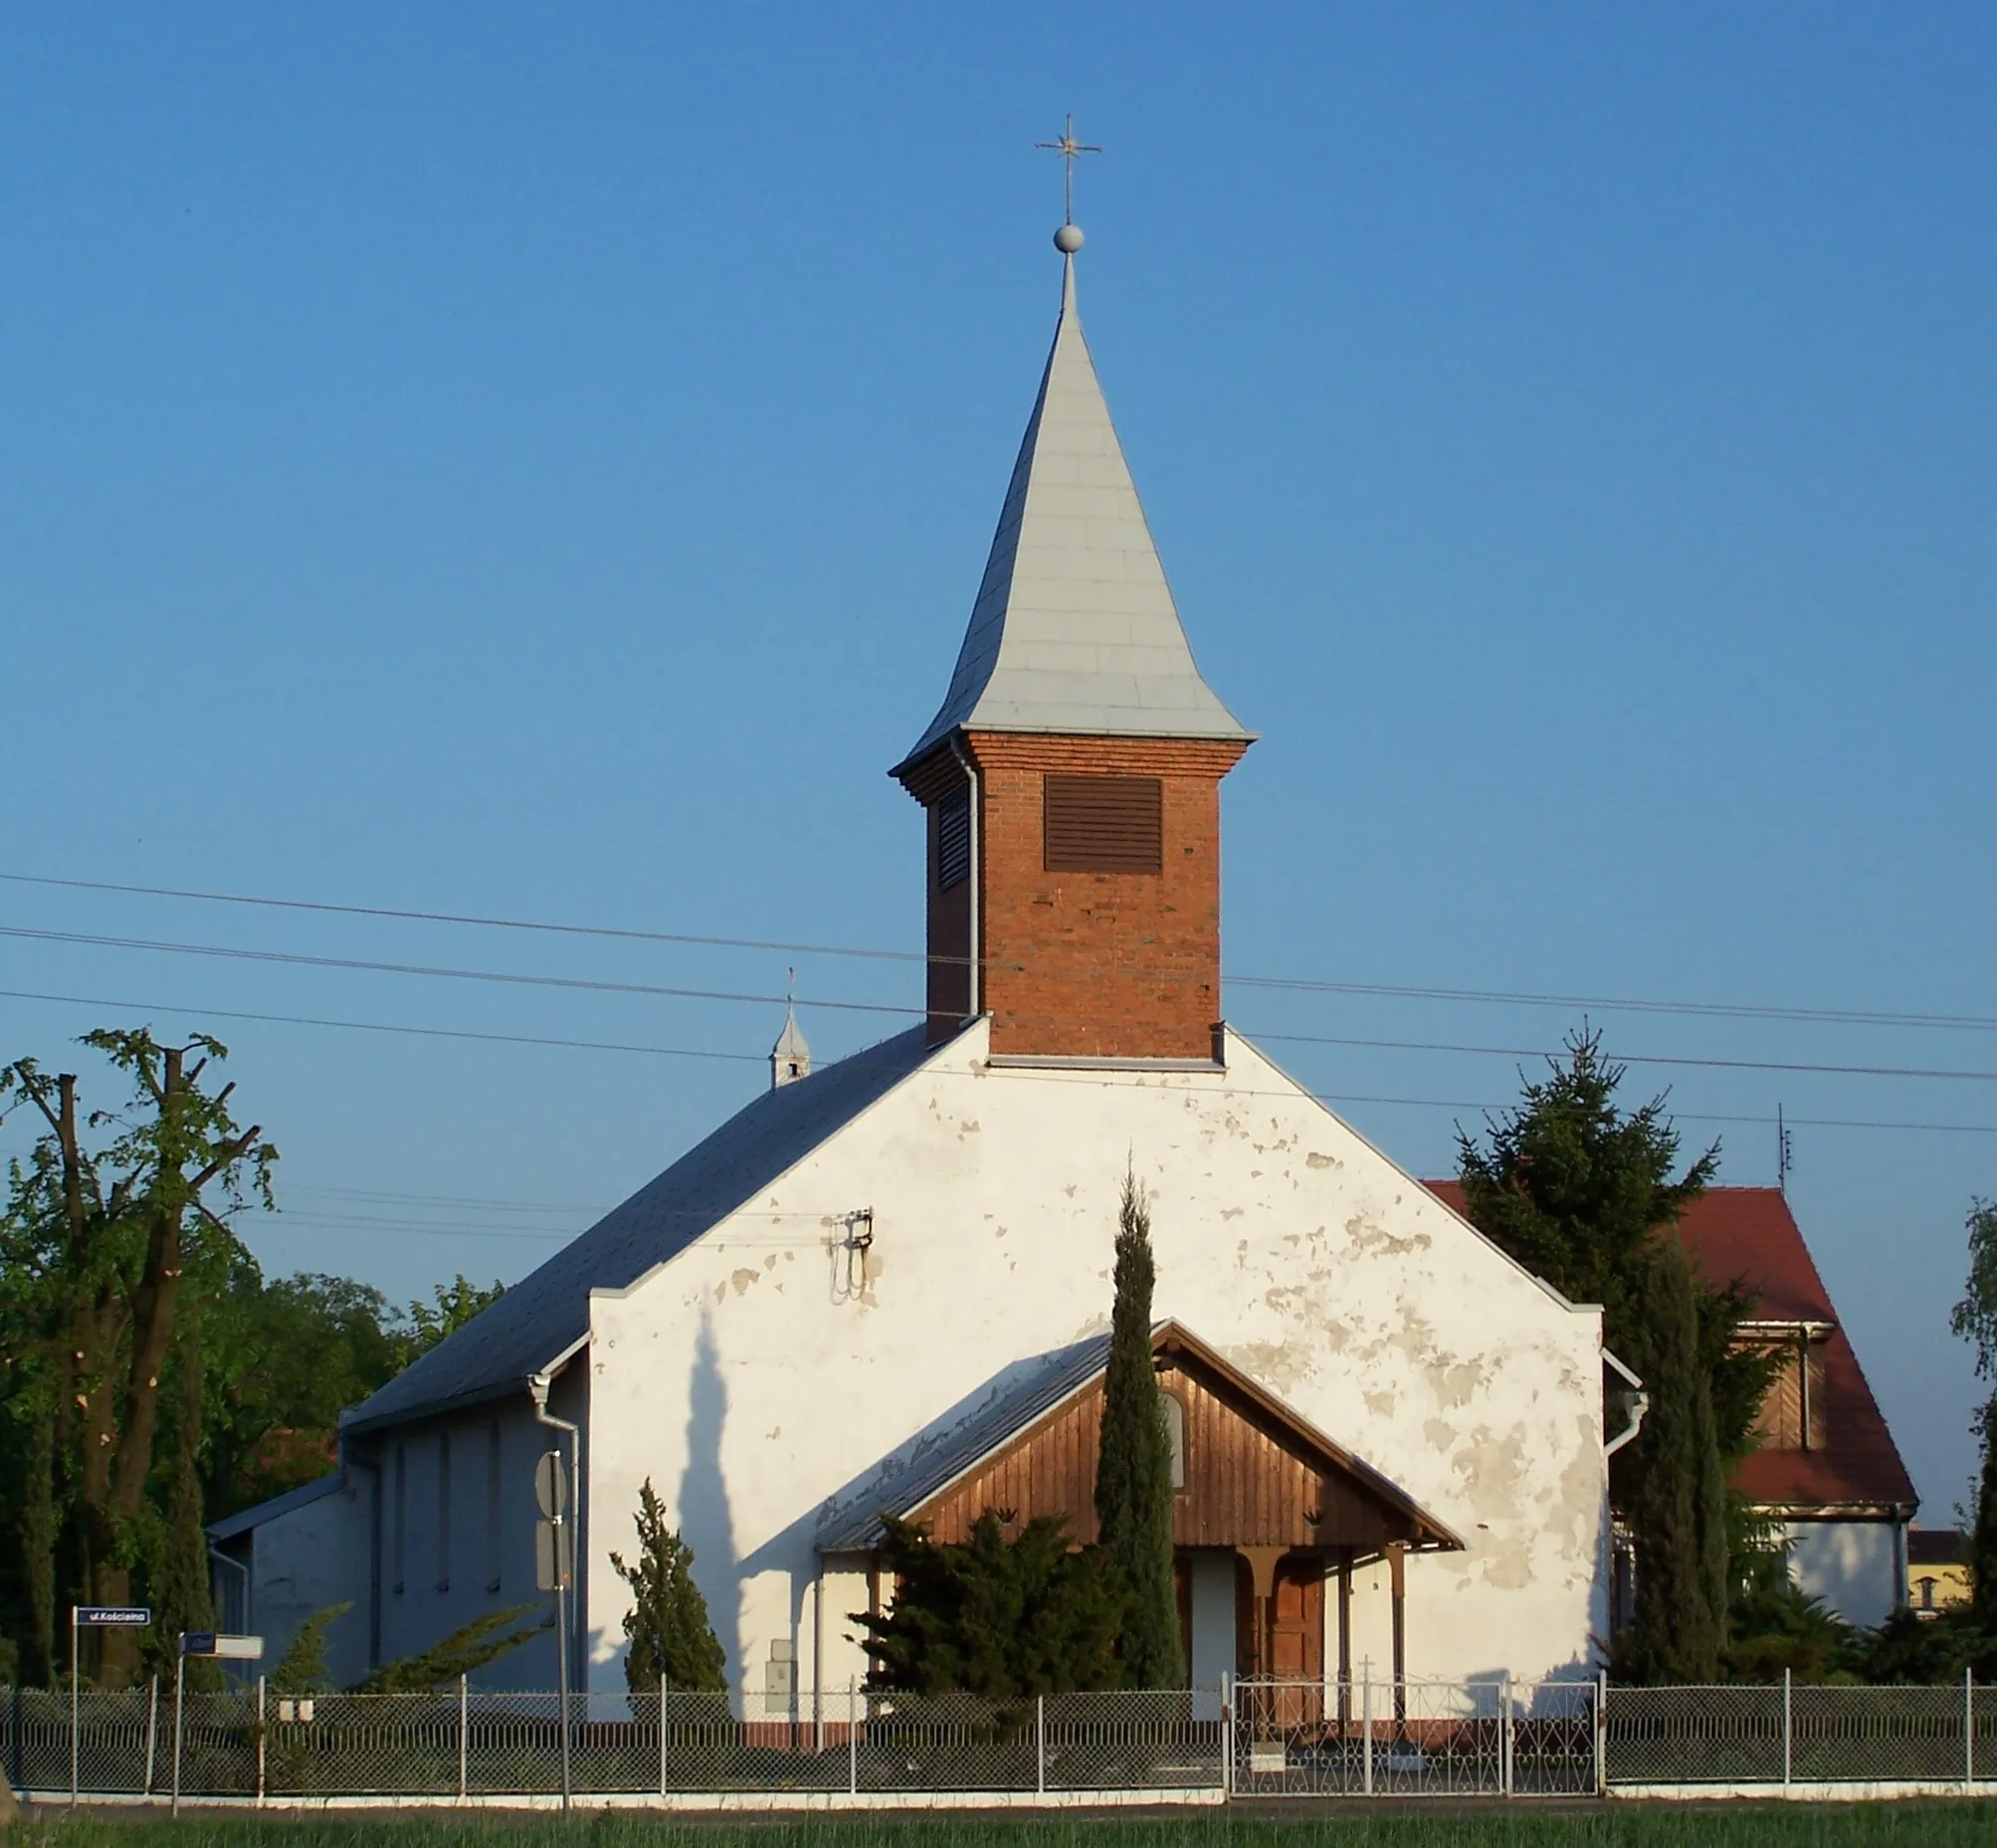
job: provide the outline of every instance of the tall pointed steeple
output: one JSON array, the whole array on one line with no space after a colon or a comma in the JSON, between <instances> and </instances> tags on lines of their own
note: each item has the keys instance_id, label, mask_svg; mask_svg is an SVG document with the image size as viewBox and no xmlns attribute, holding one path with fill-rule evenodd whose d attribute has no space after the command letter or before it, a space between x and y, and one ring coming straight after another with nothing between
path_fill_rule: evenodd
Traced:
<instances>
[{"instance_id":1,"label":"tall pointed steeple","mask_svg":"<svg viewBox=\"0 0 1997 1848\"><path fill-rule=\"evenodd\" d=\"M1252 739L1203 680L1194 660L1100 387L1077 308L1075 259L1082 233L1065 225L1062 308L1039 393L1020 449L966 635L942 706L899 767L911 766L959 728L1067 734Z\"/></svg>"},{"instance_id":2,"label":"tall pointed steeple","mask_svg":"<svg viewBox=\"0 0 1997 1848\"><path fill-rule=\"evenodd\" d=\"M894 773L926 810L929 1034L940 1040L971 1015L989 1014L991 1056L1146 1065L1211 1064L1219 1046L1219 782L1253 740L1197 670L1100 389L1076 307L1074 258L1083 234L1069 222L1055 236L1064 258L1062 311L955 671L941 708Z\"/></svg>"}]
</instances>

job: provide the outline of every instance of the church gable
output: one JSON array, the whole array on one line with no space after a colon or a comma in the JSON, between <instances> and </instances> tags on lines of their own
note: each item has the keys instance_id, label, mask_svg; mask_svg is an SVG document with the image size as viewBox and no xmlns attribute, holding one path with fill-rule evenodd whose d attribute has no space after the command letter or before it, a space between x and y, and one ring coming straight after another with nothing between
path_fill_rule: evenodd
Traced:
<instances>
[{"instance_id":1,"label":"church gable","mask_svg":"<svg viewBox=\"0 0 1997 1848\"><path fill-rule=\"evenodd\" d=\"M1163 1410L1173 1439L1174 1545L1184 1547L1326 1549L1378 1557L1391 1545L1461 1550L1462 1540L1402 1490L1337 1445L1175 1321L1156 1329L1152 1346ZM881 1485L900 1491L883 1503L884 1510L922 1526L938 1543L962 1542L983 1513L994 1510L1011 1526L1050 1516L1061 1518L1078 1545L1097 1540L1095 1489L1108 1342L1102 1336L1082 1349L1086 1374L1070 1362L1060 1399L1034 1416L1035 1394L1021 1395L1014 1419L984 1420L907 1482ZM823 1551L871 1541L879 1521L837 1525L820 1543ZM955 1466L949 1479L929 1487L940 1470Z\"/></svg>"}]
</instances>

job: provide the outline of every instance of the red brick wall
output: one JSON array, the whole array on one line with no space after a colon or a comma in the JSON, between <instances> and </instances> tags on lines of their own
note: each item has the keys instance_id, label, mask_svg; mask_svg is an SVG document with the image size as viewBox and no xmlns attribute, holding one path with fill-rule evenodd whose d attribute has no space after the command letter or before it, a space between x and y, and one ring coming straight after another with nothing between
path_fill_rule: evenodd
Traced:
<instances>
[{"instance_id":1,"label":"red brick wall","mask_svg":"<svg viewBox=\"0 0 1997 1848\"><path fill-rule=\"evenodd\" d=\"M985 969L983 1005L993 1016L991 1043L994 1054L1209 1059L1219 1004L1219 781L1247 746L1227 742L1051 736L974 732L965 739L983 786L977 845ZM1041 785L1048 772L1157 776L1162 783L1163 869L1159 875L1045 871Z\"/></svg>"}]
</instances>

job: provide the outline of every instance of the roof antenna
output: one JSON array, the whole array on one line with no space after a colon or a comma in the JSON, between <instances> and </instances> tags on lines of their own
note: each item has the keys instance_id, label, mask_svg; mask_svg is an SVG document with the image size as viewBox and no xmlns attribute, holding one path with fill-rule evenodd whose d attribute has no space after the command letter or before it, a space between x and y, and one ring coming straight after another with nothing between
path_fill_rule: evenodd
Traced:
<instances>
[{"instance_id":1,"label":"roof antenna","mask_svg":"<svg viewBox=\"0 0 1997 1848\"><path fill-rule=\"evenodd\" d=\"M1777 1120L1778 1163L1778 1190L1786 1197L1786 1182L1793 1165L1793 1150L1790 1132L1786 1127L1782 1105L1778 1101Z\"/></svg>"},{"instance_id":2,"label":"roof antenna","mask_svg":"<svg viewBox=\"0 0 1997 1848\"><path fill-rule=\"evenodd\" d=\"M1081 155L1105 151L1100 145L1080 143L1074 136L1073 116L1071 111L1065 118L1064 132L1058 140L1035 142L1036 149L1057 152L1064 160L1065 217L1063 226L1055 234L1055 246L1066 256L1072 256L1083 246L1083 235L1073 220L1073 181L1075 162Z\"/></svg>"}]
</instances>

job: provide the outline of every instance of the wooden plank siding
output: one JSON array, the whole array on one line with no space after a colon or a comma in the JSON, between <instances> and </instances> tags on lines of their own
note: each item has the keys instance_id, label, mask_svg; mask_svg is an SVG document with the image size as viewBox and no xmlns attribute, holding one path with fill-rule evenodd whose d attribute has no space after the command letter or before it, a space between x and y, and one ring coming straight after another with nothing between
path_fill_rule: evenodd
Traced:
<instances>
[{"instance_id":1,"label":"wooden plank siding","mask_svg":"<svg viewBox=\"0 0 1997 1848\"><path fill-rule=\"evenodd\" d=\"M1426 1536L1408 1514L1387 1501L1361 1477L1304 1441L1233 1379L1184 1348L1166 1347L1156 1357L1160 1388L1177 1396L1185 1409L1185 1485L1175 1496L1173 1541L1180 1547L1268 1546L1376 1555L1393 1540L1420 1542ZM1042 1515L1061 1515L1078 1545L1096 1541L1095 1482L1102 1403L1100 1376L911 1513L939 1543L961 1542L984 1510L1000 1510L1020 1525Z\"/></svg>"}]
</instances>

